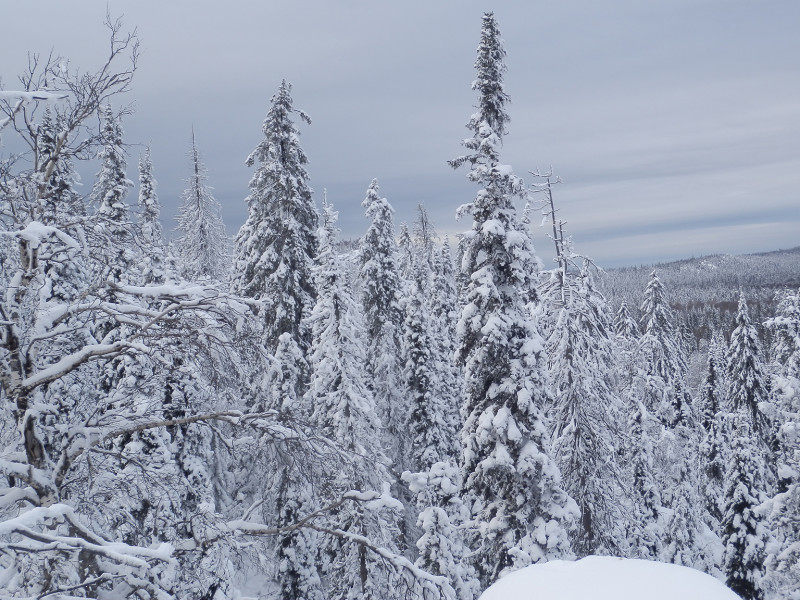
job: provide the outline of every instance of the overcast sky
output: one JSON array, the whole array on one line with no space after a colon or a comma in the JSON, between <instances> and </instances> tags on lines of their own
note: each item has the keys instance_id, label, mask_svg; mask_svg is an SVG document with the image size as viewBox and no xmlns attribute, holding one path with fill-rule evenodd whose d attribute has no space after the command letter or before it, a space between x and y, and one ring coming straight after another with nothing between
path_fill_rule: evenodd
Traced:
<instances>
[{"instance_id":1,"label":"overcast sky","mask_svg":"<svg viewBox=\"0 0 800 600\"><path fill-rule=\"evenodd\" d=\"M475 194L464 170L452 171L445 161L458 155L475 99L470 86L483 11L494 10L508 51L506 87L512 98L511 121L502 159L529 182L529 170L552 168L564 181L555 190L556 203L578 250L605 266L634 264L720 252L741 254L800 245L800 3L795 0L574 0L527 2L328 0L291 1L255 0L79 0L39 0L16 5L14 18L6 9L0 19L0 79L9 90L26 64L28 51L55 51L86 70L99 66L107 42L102 23L106 8L138 30L143 51L133 90L127 99L137 111L123 123L128 144L151 144L166 228L170 228L185 181L192 124L229 232L233 235L245 220L250 169L243 162L261 139L261 126L272 95L283 78L292 83L295 106L308 112L314 123L301 126L301 142L311 161L308 168L318 204L324 188L339 212L344 237L359 237L367 227L360 204L371 178L378 178L400 221L413 221L416 204L425 204L441 234L466 230L471 223L455 221L456 208ZM535 218L535 239L538 252L549 259L551 243ZM128 176L134 180L140 146L133 145Z\"/></svg>"}]
</instances>

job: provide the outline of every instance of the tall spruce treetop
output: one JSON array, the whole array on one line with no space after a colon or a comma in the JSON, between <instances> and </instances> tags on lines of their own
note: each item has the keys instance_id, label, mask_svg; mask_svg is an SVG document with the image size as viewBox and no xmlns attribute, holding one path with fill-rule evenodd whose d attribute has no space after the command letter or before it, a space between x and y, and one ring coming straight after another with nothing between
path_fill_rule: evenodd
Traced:
<instances>
[{"instance_id":1,"label":"tall spruce treetop","mask_svg":"<svg viewBox=\"0 0 800 600\"><path fill-rule=\"evenodd\" d=\"M307 350L309 343L308 333L301 332L302 319L310 312L315 296L312 270L313 258L317 249L316 232L318 219L305 166L309 160L299 144L299 134L292 117L294 112L309 124L308 115L293 108L290 84L284 80L272 100L272 105L263 124L264 138L246 161L247 166L258 165L250 183L251 194L247 197L248 217L235 239L233 287L237 292L247 296L269 300L264 312L267 348L273 351L280 335L288 332L297 338L302 349Z\"/></svg>"},{"instance_id":2,"label":"tall spruce treetop","mask_svg":"<svg viewBox=\"0 0 800 600\"><path fill-rule=\"evenodd\" d=\"M570 555L567 531L572 525L578 508L560 487L560 472L550 457L542 409L546 396L543 342L532 323L520 291L528 289L531 275L522 266L532 263L533 248L517 217L513 201L524 187L510 167L499 163L499 153L508 117L504 109L508 98L502 84L504 50L493 14L487 12L484 17L476 67L478 75L473 87L479 94L479 110L467 124L473 135L462 143L471 153L451 161L453 168L468 162L471 167L468 178L481 186L474 201L458 211L473 216L472 230L465 234L463 269L469 280L459 324L457 356L465 371L463 415L467 418L462 432L466 494L476 498L474 520L482 545L477 551L477 565L483 585L487 585L505 572L541 561Z\"/></svg>"},{"instance_id":3,"label":"tall spruce treetop","mask_svg":"<svg viewBox=\"0 0 800 600\"><path fill-rule=\"evenodd\" d=\"M207 278L219 280L224 278L229 267L229 244L221 214L221 207L211 193L211 188L206 185L207 172L200 159L193 130L192 135L192 148L189 154L192 171L188 181L189 187L183 192L181 205L178 215L178 230L182 233L178 243L183 275L189 278Z\"/></svg>"}]
</instances>

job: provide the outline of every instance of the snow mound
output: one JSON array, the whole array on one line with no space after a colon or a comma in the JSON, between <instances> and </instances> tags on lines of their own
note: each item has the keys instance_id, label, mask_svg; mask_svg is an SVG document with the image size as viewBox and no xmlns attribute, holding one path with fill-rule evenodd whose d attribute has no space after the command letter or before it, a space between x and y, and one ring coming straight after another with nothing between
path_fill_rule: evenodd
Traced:
<instances>
[{"instance_id":1,"label":"snow mound","mask_svg":"<svg viewBox=\"0 0 800 600\"><path fill-rule=\"evenodd\" d=\"M713 577L693 569L676 565L642 560L592 556L576 561L555 561L530 566L505 576L485 591L479 600L739 600L738 596Z\"/></svg>"}]
</instances>

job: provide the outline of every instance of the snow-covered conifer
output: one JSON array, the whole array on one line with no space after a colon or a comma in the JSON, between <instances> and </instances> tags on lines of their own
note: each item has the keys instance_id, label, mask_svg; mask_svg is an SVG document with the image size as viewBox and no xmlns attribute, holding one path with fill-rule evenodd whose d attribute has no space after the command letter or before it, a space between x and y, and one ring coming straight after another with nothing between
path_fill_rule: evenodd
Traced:
<instances>
[{"instance_id":1,"label":"snow-covered conifer","mask_svg":"<svg viewBox=\"0 0 800 600\"><path fill-rule=\"evenodd\" d=\"M703 435L699 448L699 463L702 467L701 485L707 513L710 519L709 525L718 532L722 516L722 500L724 492L724 481L726 460L725 453L728 444L724 437L724 424L721 411L725 396L725 365L722 340L716 332L712 337L708 346L707 367L700 398L700 420Z\"/></svg>"},{"instance_id":2,"label":"snow-covered conifer","mask_svg":"<svg viewBox=\"0 0 800 600\"><path fill-rule=\"evenodd\" d=\"M456 592L458 600L472 600L480 594L480 586L474 569L469 563L469 549L466 544L463 522L469 518L469 510L460 497L462 475L459 468L450 462L438 462L422 473L404 472L403 479L408 483L412 493L416 495L419 512L418 525L422 534L416 544L419 554L414 564L431 573L447 577Z\"/></svg>"},{"instance_id":3,"label":"snow-covered conifer","mask_svg":"<svg viewBox=\"0 0 800 600\"><path fill-rule=\"evenodd\" d=\"M113 279L120 281L127 279L130 268L135 261L132 245L133 226L130 220L126 199L129 188L133 187L133 182L127 179L126 171L127 165L123 143L123 134L119 116L115 115L110 104L106 104L103 111L103 124L102 137L104 145L99 155L101 165L92 190L91 196L98 206L96 213L99 223L95 230L102 240L98 244L106 247L110 246L105 268Z\"/></svg>"},{"instance_id":4,"label":"snow-covered conifer","mask_svg":"<svg viewBox=\"0 0 800 600\"><path fill-rule=\"evenodd\" d=\"M454 360L456 344L456 325L458 321L458 295L452 257L448 237L445 236L435 267L433 286L431 296L431 315L434 320L435 333L434 337L436 357L436 378L437 394L441 399L444 412L445 430L443 434L450 442L453 462L458 463L460 459L460 444L458 444L458 433L462 426L460 408L462 404L460 374Z\"/></svg>"},{"instance_id":5,"label":"snow-covered conifer","mask_svg":"<svg viewBox=\"0 0 800 600\"><path fill-rule=\"evenodd\" d=\"M654 456L655 450L651 431L658 426L656 419L649 414L644 401L634 397L632 410L628 420L628 424L631 446L628 450L631 471L633 510L633 523L629 532L630 557L656 561L661 554L663 535L661 517L662 505L660 491L654 472Z\"/></svg>"},{"instance_id":6,"label":"snow-covered conifer","mask_svg":"<svg viewBox=\"0 0 800 600\"><path fill-rule=\"evenodd\" d=\"M645 329L640 339L639 346L651 374L661 378L668 391L666 405L658 407L647 407L651 410L655 410L666 426L675 428L679 423L692 424L693 418L690 399L685 387L686 361L678 342L672 315L663 286L656 272L652 271L640 309L642 314L641 320Z\"/></svg>"},{"instance_id":7,"label":"snow-covered conifer","mask_svg":"<svg viewBox=\"0 0 800 600\"><path fill-rule=\"evenodd\" d=\"M434 323L427 309L426 290L421 282L422 275L427 269L425 257L421 254L415 258L416 268L411 287L412 294L405 302L406 313L403 338L404 378L411 402L408 422L411 438L409 447L411 456L410 467L416 471L427 471L434 463L446 460L455 454L450 446L455 441L447 435L454 432L449 431L445 407L436 384L436 354L433 337Z\"/></svg>"},{"instance_id":8,"label":"snow-covered conifer","mask_svg":"<svg viewBox=\"0 0 800 600\"><path fill-rule=\"evenodd\" d=\"M522 271L520 264L529 260L533 252L529 236L520 230L513 201L524 188L509 166L500 163L499 154L508 119L505 106L509 98L503 86L505 52L493 13L484 14L473 89L478 92L478 110L467 125L473 135L462 143L470 153L450 162L453 167L470 164L469 179L481 187L475 199L458 211L473 218L472 230L466 234L462 267L469 280L459 324L458 360L464 369L465 423L463 428L465 492L475 498L474 524L481 542L475 557L483 586L489 584L505 573L540 561L571 556L568 535L578 508L560 486L560 473L551 458L542 409L547 396L543 343L531 320L521 296L533 274Z\"/></svg>"},{"instance_id":9,"label":"snow-covered conifer","mask_svg":"<svg viewBox=\"0 0 800 600\"><path fill-rule=\"evenodd\" d=\"M579 273L564 273L562 286L556 286L561 302L547 344L550 377L554 397L551 412L553 432L553 456L561 471L564 488L577 503L581 512L579 526L574 533L573 548L579 556L594 554L624 555L625 549L625 507L621 501L624 484L621 465L616 462L622 445L622 431L619 426L624 413L617 389L615 345L605 300L594 286L587 264ZM552 300L544 296L545 303Z\"/></svg>"},{"instance_id":10,"label":"snow-covered conifer","mask_svg":"<svg viewBox=\"0 0 800 600\"><path fill-rule=\"evenodd\" d=\"M405 460L404 442L407 436L406 425L408 414L408 404L401 383L400 342L404 317L400 301L402 293L402 283L397 264L397 246L394 236L393 216L394 211L387 199L381 197L377 178L370 185L362 205L371 222L359 249L360 270L359 274L363 285L362 300L366 330L368 373L379 417L384 425L384 445L393 461L401 471L406 467L396 463Z\"/></svg>"},{"instance_id":11,"label":"snow-covered conifer","mask_svg":"<svg viewBox=\"0 0 800 600\"><path fill-rule=\"evenodd\" d=\"M221 215L221 207L211 193L211 188L206 184L207 171L201 161L193 130L192 135L192 147L189 154L192 172L188 180L189 185L182 195L182 203L177 216L179 236L178 244L182 273L188 279L205 278L216 280L223 280L229 271L228 241Z\"/></svg>"},{"instance_id":12,"label":"snow-covered conifer","mask_svg":"<svg viewBox=\"0 0 800 600\"><path fill-rule=\"evenodd\" d=\"M309 334L302 329L303 319L309 314L315 298L312 267L317 245L316 234L317 216L305 166L309 160L299 144L299 134L292 117L294 112L310 124L309 116L293 107L290 84L284 80L271 101L271 106L263 125L264 138L245 162L249 166L258 165L250 183L250 194L247 198L248 217L235 239L233 289L244 296L270 300L262 312L265 325L265 343L269 351L274 351L280 335L287 332L293 335L304 352L310 345Z\"/></svg>"},{"instance_id":13,"label":"snow-covered conifer","mask_svg":"<svg viewBox=\"0 0 800 600\"><path fill-rule=\"evenodd\" d=\"M739 304L735 321L736 327L731 335L727 358L728 396L734 410L743 411L749 420L751 430L762 439L765 448L771 447L773 439L769 421L764 411L769 400L768 382L762 363L760 344L757 331L750 319L744 295L740 294Z\"/></svg>"},{"instance_id":14,"label":"snow-covered conifer","mask_svg":"<svg viewBox=\"0 0 800 600\"><path fill-rule=\"evenodd\" d=\"M626 338L636 338L640 335L638 327L635 320L630 314L627 302L623 300L616 314L614 324L614 330L617 335Z\"/></svg>"},{"instance_id":15,"label":"snow-covered conifer","mask_svg":"<svg viewBox=\"0 0 800 600\"><path fill-rule=\"evenodd\" d=\"M380 421L377 415L373 396L367 385L363 367L366 361L358 333L363 330L363 318L352 295L336 249L337 230L335 226L337 215L326 203L323 207L323 224L319 232L319 251L316 257L314 271L318 296L308 319L312 335L312 343L309 360L311 375L307 396L308 403L314 407L311 421L321 434L334 441L349 454L348 462L336 473L331 475L331 490L334 494L363 489L380 490L389 483L386 458L380 444ZM330 557L326 570L329 583L327 597L339 600L347 598L381 598L390 596L390 584L379 562L362 548L335 538L327 541L326 555ZM334 513L340 528L350 533L363 536L391 546L394 531L392 514L387 517L381 510L360 514L349 504Z\"/></svg>"},{"instance_id":16,"label":"snow-covered conifer","mask_svg":"<svg viewBox=\"0 0 800 600\"><path fill-rule=\"evenodd\" d=\"M164 241L160 217L161 207L156 191L157 182L154 178L150 147L148 146L139 161L139 194L138 198L139 214L139 228L145 253L143 266L144 280L146 284L164 282Z\"/></svg>"},{"instance_id":17,"label":"snow-covered conifer","mask_svg":"<svg viewBox=\"0 0 800 600\"><path fill-rule=\"evenodd\" d=\"M733 435L730 461L726 475L725 509L722 525L722 537L724 552L722 568L726 584L744 600L764 600L763 582L766 540L768 533L761 505L766 498L764 491L765 482L762 461L751 426L750 408L741 403L732 417Z\"/></svg>"}]
</instances>

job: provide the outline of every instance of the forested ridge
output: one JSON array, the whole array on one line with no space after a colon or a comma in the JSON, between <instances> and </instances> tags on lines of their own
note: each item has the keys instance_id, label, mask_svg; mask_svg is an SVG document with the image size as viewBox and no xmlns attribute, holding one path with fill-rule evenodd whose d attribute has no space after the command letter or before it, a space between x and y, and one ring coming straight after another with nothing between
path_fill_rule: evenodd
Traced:
<instances>
[{"instance_id":1,"label":"forested ridge","mask_svg":"<svg viewBox=\"0 0 800 600\"><path fill-rule=\"evenodd\" d=\"M110 19L108 52L97 71L79 71L55 55L33 57L15 89L0 92L0 598L285 599L411 598L472 600L500 577L531 564L603 554L673 563L710 573L745 599L800 599L800 252L708 257L652 267L601 271L565 237L547 185L527 184L501 159L504 137L510 134L504 47L495 17L483 15L472 87L477 98L460 154L449 164L477 190L457 211L466 231L453 240L439 234L422 204L413 223L395 225L394 210L376 180L364 183L364 236L354 243L340 242L336 209L324 196L317 207L300 132L312 119L295 106L291 83L282 80L266 111L261 141L245 161L251 169L246 222L229 241L194 134L186 163L187 180L174 240L165 239L150 147L139 155L137 186L130 180L122 101L138 68L138 39ZM551 222L558 257L548 270L534 250L530 222L540 208ZM79 193L76 162L97 158L100 167L87 194Z\"/></svg>"}]
</instances>

